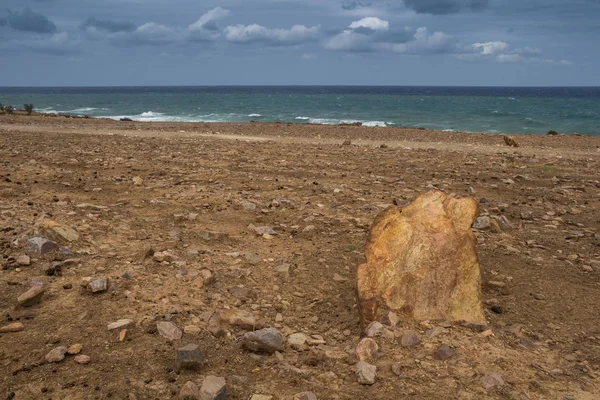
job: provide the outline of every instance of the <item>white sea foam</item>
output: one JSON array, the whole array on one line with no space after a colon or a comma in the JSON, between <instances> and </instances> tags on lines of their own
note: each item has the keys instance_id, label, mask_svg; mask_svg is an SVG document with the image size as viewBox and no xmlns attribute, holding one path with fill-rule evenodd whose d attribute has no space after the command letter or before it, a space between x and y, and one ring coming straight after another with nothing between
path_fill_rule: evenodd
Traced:
<instances>
[{"instance_id":1,"label":"white sea foam","mask_svg":"<svg viewBox=\"0 0 600 400\"><path fill-rule=\"evenodd\" d=\"M309 117L299 116L294 119L298 120L308 120L312 119Z\"/></svg>"},{"instance_id":2,"label":"white sea foam","mask_svg":"<svg viewBox=\"0 0 600 400\"><path fill-rule=\"evenodd\" d=\"M446 132L455 132L455 130L453 129L444 129L441 131Z\"/></svg>"},{"instance_id":3,"label":"white sea foam","mask_svg":"<svg viewBox=\"0 0 600 400\"><path fill-rule=\"evenodd\" d=\"M248 117L262 117L262 115L257 113L252 113L254 114L248 114Z\"/></svg>"},{"instance_id":4,"label":"white sea foam","mask_svg":"<svg viewBox=\"0 0 600 400\"><path fill-rule=\"evenodd\" d=\"M80 108L74 109L68 112L77 113L88 112L92 111L97 110L97 108L91 107L84 107Z\"/></svg>"},{"instance_id":5,"label":"white sea foam","mask_svg":"<svg viewBox=\"0 0 600 400\"><path fill-rule=\"evenodd\" d=\"M141 115L141 117L160 117L164 115L163 113L156 112L150 111L146 111L148 112L143 112Z\"/></svg>"}]
</instances>

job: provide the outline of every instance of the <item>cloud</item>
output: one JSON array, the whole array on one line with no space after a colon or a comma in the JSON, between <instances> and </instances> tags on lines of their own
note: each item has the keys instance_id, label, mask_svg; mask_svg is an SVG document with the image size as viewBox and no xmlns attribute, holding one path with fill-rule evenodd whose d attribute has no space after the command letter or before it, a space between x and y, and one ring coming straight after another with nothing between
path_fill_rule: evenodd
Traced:
<instances>
[{"instance_id":1,"label":"cloud","mask_svg":"<svg viewBox=\"0 0 600 400\"><path fill-rule=\"evenodd\" d=\"M316 40L320 33L320 25L309 27L302 25L295 25L288 29L272 29L256 24L251 25L241 25L229 26L225 28L225 38L229 41L235 43L245 43L262 42L273 45L295 45Z\"/></svg>"},{"instance_id":2,"label":"cloud","mask_svg":"<svg viewBox=\"0 0 600 400\"><path fill-rule=\"evenodd\" d=\"M50 36L34 36L36 37L20 40L14 40L10 43L11 47L16 47L38 53L63 56L81 53L81 50L76 47L80 42L76 40L72 40L67 32L58 32Z\"/></svg>"},{"instance_id":3,"label":"cloud","mask_svg":"<svg viewBox=\"0 0 600 400\"><path fill-rule=\"evenodd\" d=\"M456 39L442 32L437 31L430 34L425 26L415 29L407 27L401 30L391 30L389 22L375 17L368 17L351 23L349 27L325 42L325 48L331 50L354 52L390 52L404 54L423 54L452 52L456 46Z\"/></svg>"},{"instance_id":4,"label":"cloud","mask_svg":"<svg viewBox=\"0 0 600 400\"><path fill-rule=\"evenodd\" d=\"M528 47L514 48L507 43L502 41L492 41L490 42L480 42L471 44L464 47L456 55L457 58L467 61L488 60L504 63L537 62L542 62L560 65L571 65L571 62L567 60L561 60L557 61L552 59L542 58L542 51L537 48Z\"/></svg>"},{"instance_id":5,"label":"cloud","mask_svg":"<svg viewBox=\"0 0 600 400\"><path fill-rule=\"evenodd\" d=\"M85 30L89 28L92 28L112 33L121 32L134 32L137 28L135 24L131 22L118 21L106 20L99 20L95 18L91 17L86 20L80 27Z\"/></svg>"},{"instance_id":6,"label":"cloud","mask_svg":"<svg viewBox=\"0 0 600 400\"><path fill-rule=\"evenodd\" d=\"M137 29L124 37L124 43L143 45L162 45L169 44L181 39L181 35L175 30L163 25L152 22L148 22L136 28Z\"/></svg>"},{"instance_id":7,"label":"cloud","mask_svg":"<svg viewBox=\"0 0 600 400\"><path fill-rule=\"evenodd\" d=\"M202 15L197 21L189 25L187 29L191 39L201 41L214 40L220 36L219 27L217 23L218 20L228 17L232 13L228 10L220 7L216 7Z\"/></svg>"},{"instance_id":8,"label":"cloud","mask_svg":"<svg viewBox=\"0 0 600 400\"><path fill-rule=\"evenodd\" d=\"M468 11L477 12L485 10L489 5L489 0L403 0L406 7L413 10L417 13L424 14L428 14L441 15L457 13L464 11Z\"/></svg>"},{"instance_id":9,"label":"cloud","mask_svg":"<svg viewBox=\"0 0 600 400\"><path fill-rule=\"evenodd\" d=\"M20 12L15 12L8 10L9 15L5 18L6 24L10 26L12 29L29 32L41 33L56 33L57 29L56 25L46 17L33 11L29 8L25 8Z\"/></svg>"},{"instance_id":10,"label":"cloud","mask_svg":"<svg viewBox=\"0 0 600 400\"><path fill-rule=\"evenodd\" d=\"M0 27L2 27L8 24L8 21L4 18L0 18Z\"/></svg>"}]
</instances>

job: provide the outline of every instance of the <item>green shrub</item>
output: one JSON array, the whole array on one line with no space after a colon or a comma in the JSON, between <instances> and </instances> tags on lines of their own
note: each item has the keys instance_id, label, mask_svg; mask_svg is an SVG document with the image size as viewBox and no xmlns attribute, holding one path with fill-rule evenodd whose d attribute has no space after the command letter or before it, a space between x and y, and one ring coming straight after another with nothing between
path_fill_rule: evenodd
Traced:
<instances>
[{"instance_id":1,"label":"green shrub","mask_svg":"<svg viewBox=\"0 0 600 400\"><path fill-rule=\"evenodd\" d=\"M558 135L558 134L557 132L553 130L549 130L547 134L548 135Z\"/></svg>"},{"instance_id":2,"label":"green shrub","mask_svg":"<svg viewBox=\"0 0 600 400\"><path fill-rule=\"evenodd\" d=\"M7 114L13 114L14 110L14 107L11 105L8 105L4 106L4 112Z\"/></svg>"},{"instance_id":3,"label":"green shrub","mask_svg":"<svg viewBox=\"0 0 600 400\"><path fill-rule=\"evenodd\" d=\"M27 113L27 115L31 115L33 111L34 106L32 105L34 104L24 104L24 109Z\"/></svg>"},{"instance_id":4,"label":"green shrub","mask_svg":"<svg viewBox=\"0 0 600 400\"><path fill-rule=\"evenodd\" d=\"M0 103L0 115L4 114L4 107L2 103Z\"/></svg>"}]
</instances>

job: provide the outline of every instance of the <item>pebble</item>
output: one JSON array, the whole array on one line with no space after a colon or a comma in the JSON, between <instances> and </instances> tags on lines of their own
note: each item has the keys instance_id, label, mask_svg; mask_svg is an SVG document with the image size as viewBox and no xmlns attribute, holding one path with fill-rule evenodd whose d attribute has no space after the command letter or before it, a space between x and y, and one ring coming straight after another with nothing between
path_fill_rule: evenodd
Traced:
<instances>
[{"instance_id":1,"label":"pebble","mask_svg":"<svg viewBox=\"0 0 600 400\"><path fill-rule=\"evenodd\" d=\"M404 332L401 338L401 343L402 347L411 347L416 345L420 343L420 339L417 333L417 332L410 330Z\"/></svg>"},{"instance_id":2,"label":"pebble","mask_svg":"<svg viewBox=\"0 0 600 400\"><path fill-rule=\"evenodd\" d=\"M61 346L55 348L48 353L46 354L45 359L47 362L52 363L57 363L65 359L65 355L68 351L67 347Z\"/></svg>"},{"instance_id":3,"label":"pebble","mask_svg":"<svg viewBox=\"0 0 600 400\"><path fill-rule=\"evenodd\" d=\"M476 219L472 226L474 229L481 230L485 230L490 229L491 225L491 221L490 217L486 216L481 216Z\"/></svg>"},{"instance_id":4,"label":"pebble","mask_svg":"<svg viewBox=\"0 0 600 400\"><path fill-rule=\"evenodd\" d=\"M177 349L176 360L176 366L177 370L186 369L199 369L203 363L204 357L198 345L194 344L189 344L185 346Z\"/></svg>"},{"instance_id":5,"label":"pebble","mask_svg":"<svg viewBox=\"0 0 600 400\"><path fill-rule=\"evenodd\" d=\"M261 226L259 227L255 227L254 230L257 235L262 236L265 234L272 235L276 235L278 234L272 227L268 226Z\"/></svg>"},{"instance_id":6,"label":"pebble","mask_svg":"<svg viewBox=\"0 0 600 400\"><path fill-rule=\"evenodd\" d=\"M309 338L304 334L302 333L296 333L289 335L287 339L287 342L293 349L301 351L308 350L308 347L306 343Z\"/></svg>"},{"instance_id":7,"label":"pebble","mask_svg":"<svg viewBox=\"0 0 600 400\"><path fill-rule=\"evenodd\" d=\"M29 307L39 303L44 295L44 290L45 290L43 285L33 285L29 290L22 294L17 298L18 305L25 307Z\"/></svg>"},{"instance_id":8,"label":"pebble","mask_svg":"<svg viewBox=\"0 0 600 400\"><path fill-rule=\"evenodd\" d=\"M381 323L377 321L374 321L369 324L365 330L365 335L366 333L367 337L371 337L380 336L384 327Z\"/></svg>"},{"instance_id":9,"label":"pebble","mask_svg":"<svg viewBox=\"0 0 600 400\"><path fill-rule=\"evenodd\" d=\"M157 329L159 334L168 340L173 341L179 340L183 337L183 332L175 325L172 322L162 321L157 323Z\"/></svg>"},{"instance_id":10,"label":"pebble","mask_svg":"<svg viewBox=\"0 0 600 400\"><path fill-rule=\"evenodd\" d=\"M18 257L17 257L16 261L18 265L23 266L29 266L31 263L31 258L27 255L22 255Z\"/></svg>"},{"instance_id":11,"label":"pebble","mask_svg":"<svg viewBox=\"0 0 600 400\"><path fill-rule=\"evenodd\" d=\"M274 267L274 270L283 282L289 282L290 278L290 269L291 265L285 263L278 266Z\"/></svg>"},{"instance_id":12,"label":"pebble","mask_svg":"<svg viewBox=\"0 0 600 400\"><path fill-rule=\"evenodd\" d=\"M488 281L488 285L493 287L502 288L506 287L506 283L505 282L497 281Z\"/></svg>"},{"instance_id":13,"label":"pebble","mask_svg":"<svg viewBox=\"0 0 600 400\"><path fill-rule=\"evenodd\" d=\"M182 400L200 400L200 390L196 384L190 381L187 381L183 386L180 391L178 399Z\"/></svg>"},{"instance_id":14,"label":"pebble","mask_svg":"<svg viewBox=\"0 0 600 400\"><path fill-rule=\"evenodd\" d=\"M78 343L73 345L68 348L67 353L70 355L76 355L80 353L82 349L83 345Z\"/></svg>"},{"instance_id":15,"label":"pebble","mask_svg":"<svg viewBox=\"0 0 600 400\"><path fill-rule=\"evenodd\" d=\"M130 319L120 319L120 320L110 323L107 327L109 331L124 328L134 323L134 321Z\"/></svg>"},{"instance_id":16,"label":"pebble","mask_svg":"<svg viewBox=\"0 0 600 400\"><path fill-rule=\"evenodd\" d=\"M253 394L250 400L273 400L273 396L269 395L255 394Z\"/></svg>"},{"instance_id":17,"label":"pebble","mask_svg":"<svg viewBox=\"0 0 600 400\"><path fill-rule=\"evenodd\" d=\"M370 385L374 384L376 380L376 376L377 368L376 366L363 361L356 364L356 372L358 383L365 385Z\"/></svg>"},{"instance_id":18,"label":"pebble","mask_svg":"<svg viewBox=\"0 0 600 400\"><path fill-rule=\"evenodd\" d=\"M490 389L497 386L502 386L505 384L504 380L500 375L493 373L485 375L482 379L482 381L484 388L489 389Z\"/></svg>"},{"instance_id":19,"label":"pebble","mask_svg":"<svg viewBox=\"0 0 600 400\"><path fill-rule=\"evenodd\" d=\"M436 360L441 360L441 361L450 359L454 354L456 352L446 344L441 344L434 352L432 357Z\"/></svg>"},{"instance_id":20,"label":"pebble","mask_svg":"<svg viewBox=\"0 0 600 400\"><path fill-rule=\"evenodd\" d=\"M91 359L89 356L85 355L76 355L78 356L74 357L74 361L79 364L87 364L89 363Z\"/></svg>"},{"instance_id":21,"label":"pebble","mask_svg":"<svg viewBox=\"0 0 600 400\"><path fill-rule=\"evenodd\" d=\"M88 283L87 288L88 291L94 294L104 292L108 290L108 278L103 277L92 281Z\"/></svg>"},{"instance_id":22,"label":"pebble","mask_svg":"<svg viewBox=\"0 0 600 400\"><path fill-rule=\"evenodd\" d=\"M11 333L18 332L24 330L24 326L21 322L17 322L1 327L0 328L0 333Z\"/></svg>"},{"instance_id":23,"label":"pebble","mask_svg":"<svg viewBox=\"0 0 600 400\"><path fill-rule=\"evenodd\" d=\"M293 398L293 400L318 400L317 396L312 392L310 391L306 391L308 392L303 392L295 394Z\"/></svg>"},{"instance_id":24,"label":"pebble","mask_svg":"<svg viewBox=\"0 0 600 400\"><path fill-rule=\"evenodd\" d=\"M266 328L258 331L245 333L243 337L243 346L249 350L255 352L263 352L272 354L276 351L283 351L284 347L284 337L277 329L271 328Z\"/></svg>"},{"instance_id":25,"label":"pebble","mask_svg":"<svg viewBox=\"0 0 600 400\"><path fill-rule=\"evenodd\" d=\"M203 400L226 400L226 382L225 378L214 376L208 375L204 380L200 389L200 398Z\"/></svg>"},{"instance_id":26,"label":"pebble","mask_svg":"<svg viewBox=\"0 0 600 400\"><path fill-rule=\"evenodd\" d=\"M356 355L359 361L373 361L376 357L379 350L379 346L375 340L371 338L363 338L358 344L356 348Z\"/></svg>"}]
</instances>

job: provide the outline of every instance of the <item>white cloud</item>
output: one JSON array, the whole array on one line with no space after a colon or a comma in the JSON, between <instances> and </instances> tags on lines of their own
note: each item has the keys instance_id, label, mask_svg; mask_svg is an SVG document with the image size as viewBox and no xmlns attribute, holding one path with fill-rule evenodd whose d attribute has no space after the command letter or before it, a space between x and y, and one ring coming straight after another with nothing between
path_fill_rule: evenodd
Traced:
<instances>
[{"instance_id":1,"label":"white cloud","mask_svg":"<svg viewBox=\"0 0 600 400\"><path fill-rule=\"evenodd\" d=\"M483 55L494 55L503 53L507 49L508 45L507 43L500 41L492 41L494 42L476 43L472 44L471 46L474 52Z\"/></svg>"},{"instance_id":2,"label":"white cloud","mask_svg":"<svg viewBox=\"0 0 600 400\"><path fill-rule=\"evenodd\" d=\"M250 25L238 25L226 27L224 31L226 39L231 42L238 43L266 42L275 45L293 45L318 39L320 31L320 26L309 27L302 25L295 25L290 29L272 29L256 24Z\"/></svg>"},{"instance_id":3,"label":"white cloud","mask_svg":"<svg viewBox=\"0 0 600 400\"><path fill-rule=\"evenodd\" d=\"M131 35L127 34L124 36L140 44L145 44L158 45L171 43L180 39L181 35L176 31L166 26L152 22L148 22L138 27Z\"/></svg>"},{"instance_id":4,"label":"white cloud","mask_svg":"<svg viewBox=\"0 0 600 400\"><path fill-rule=\"evenodd\" d=\"M231 11L220 7L216 7L202 15L197 21L189 25L187 29L190 35L193 40L216 40L220 35L219 27L217 21L225 18L231 15Z\"/></svg>"},{"instance_id":5,"label":"white cloud","mask_svg":"<svg viewBox=\"0 0 600 400\"><path fill-rule=\"evenodd\" d=\"M475 43L465 46L461 51L456 54L457 58L467 61L485 60L486 59L498 62L505 63L534 62L542 62L561 65L570 65L571 63L566 60L557 61L552 59L544 59L541 57L542 53L541 49L531 47L513 48L508 43L501 41L490 41L492 42Z\"/></svg>"},{"instance_id":6,"label":"white cloud","mask_svg":"<svg viewBox=\"0 0 600 400\"><path fill-rule=\"evenodd\" d=\"M389 30L389 22L381 19L377 17L368 17L360 20L352 22L349 26L350 29L365 28L375 30Z\"/></svg>"}]
</instances>

